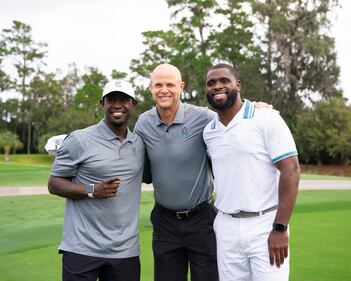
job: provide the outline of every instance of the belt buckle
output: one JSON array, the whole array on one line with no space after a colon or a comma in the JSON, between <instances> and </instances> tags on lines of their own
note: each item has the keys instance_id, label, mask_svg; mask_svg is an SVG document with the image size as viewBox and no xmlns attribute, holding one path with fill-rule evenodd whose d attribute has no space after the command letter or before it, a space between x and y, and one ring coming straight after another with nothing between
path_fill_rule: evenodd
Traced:
<instances>
[{"instance_id":1,"label":"belt buckle","mask_svg":"<svg viewBox=\"0 0 351 281\"><path fill-rule=\"evenodd\" d=\"M189 216L190 210L183 210L185 211L180 211L176 212L176 215L177 219L181 220L181 219L185 218L183 217L189 218ZM183 216L184 215L186 216Z\"/></svg>"},{"instance_id":2,"label":"belt buckle","mask_svg":"<svg viewBox=\"0 0 351 281\"><path fill-rule=\"evenodd\" d=\"M231 214L230 215L235 218L241 218L242 216L243 211L239 211L239 212Z\"/></svg>"},{"instance_id":3,"label":"belt buckle","mask_svg":"<svg viewBox=\"0 0 351 281\"><path fill-rule=\"evenodd\" d=\"M252 212L242 211L242 210L238 212L230 215L233 217L236 218L249 218L259 216L259 212Z\"/></svg>"}]
</instances>

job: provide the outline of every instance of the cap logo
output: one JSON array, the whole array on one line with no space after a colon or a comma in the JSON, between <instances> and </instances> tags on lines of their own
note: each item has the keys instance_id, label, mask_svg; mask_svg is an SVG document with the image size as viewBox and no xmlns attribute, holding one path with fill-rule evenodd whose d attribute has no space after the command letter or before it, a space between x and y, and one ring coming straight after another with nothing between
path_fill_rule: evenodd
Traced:
<instances>
[{"instance_id":1,"label":"cap logo","mask_svg":"<svg viewBox=\"0 0 351 281\"><path fill-rule=\"evenodd\" d=\"M122 85L120 84L122 84L120 80L116 80L115 83L116 88L117 87L121 87Z\"/></svg>"}]
</instances>

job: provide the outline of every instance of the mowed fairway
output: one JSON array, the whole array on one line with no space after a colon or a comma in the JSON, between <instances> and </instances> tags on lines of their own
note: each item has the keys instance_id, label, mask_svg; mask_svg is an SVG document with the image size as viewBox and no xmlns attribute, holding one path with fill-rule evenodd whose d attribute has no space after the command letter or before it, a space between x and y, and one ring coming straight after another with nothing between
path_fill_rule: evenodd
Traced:
<instances>
[{"instance_id":1,"label":"mowed fairway","mask_svg":"<svg viewBox=\"0 0 351 281\"><path fill-rule=\"evenodd\" d=\"M49 175L52 165L53 160L46 154L32 154L30 155L11 155L10 161L8 162L3 161L3 155L0 155L0 186L46 186Z\"/></svg>"},{"instance_id":2,"label":"mowed fairway","mask_svg":"<svg viewBox=\"0 0 351 281\"><path fill-rule=\"evenodd\" d=\"M11 160L8 162L3 161L3 155L0 154L0 188L5 186L7 187L40 186L45 187L49 176L53 161L47 154L16 155L11 155ZM321 175L307 174L302 174L300 179L307 180L350 180L350 177L342 177Z\"/></svg>"},{"instance_id":3,"label":"mowed fairway","mask_svg":"<svg viewBox=\"0 0 351 281\"><path fill-rule=\"evenodd\" d=\"M290 280L299 281L329 281L333 280L342 281L351 280L351 269L350 265L351 257L351 244L350 240L351 234L351 190L335 190L331 191L323 190L307 191L300 191L296 207L291 222L291 246L292 250L291 257L291 276Z\"/></svg>"},{"instance_id":4,"label":"mowed fairway","mask_svg":"<svg viewBox=\"0 0 351 281\"><path fill-rule=\"evenodd\" d=\"M345 281L351 280L351 268L349 264L351 258L351 245L350 241L351 233L351 190L334 190L330 191L300 191L296 208L291 224L291 281L328 281L332 280ZM25 281L29 280L44 281L61 281L61 256L57 254L57 249L61 236L61 228L63 217L64 199L55 196L45 195L29 196L0 197L0 281ZM153 268L151 245L151 225L149 221L149 214L153 204L153 192L142 192L142 198L140 214L140 235L142 251L142 281L151 281Z\"/></svg>"},{"instance_id":5,"label":"mowed fairway","mask_svg":"<svg viewBox=\"0 0 351 281\"><path fill-rule=\"evenodd\" d=\"M64 207L65 199L49 195L38 195L34 196L26 196L0 197L0 281L26 281L30 280L43 281L57 281L61 280L61 255L57 255L57 248L61 238ZM140 220L139 222L141 235L142 259L143 269L142 267L143 280L152 280L152 274L151 230L151 225L148 218L153 204L153 192L143 192L141 201Z\"/></svg>"}]
</instances>

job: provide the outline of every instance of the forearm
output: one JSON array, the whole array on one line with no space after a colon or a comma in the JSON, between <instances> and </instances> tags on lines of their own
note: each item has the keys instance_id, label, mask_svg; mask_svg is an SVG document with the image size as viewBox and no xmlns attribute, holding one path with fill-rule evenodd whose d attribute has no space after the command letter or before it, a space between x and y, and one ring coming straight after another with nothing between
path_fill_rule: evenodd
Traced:
<instances>
[{"instance_id":1,"label":"forearm","mask_svg":"<svg viewBox=\"0 0 351 281\"><path fill-rule=\"evenodd\" d=\"M300 170L298 161L296 157L290 157L293 159L289 159L283 163L277 164L278 169L280 170L279 191L279 199L278 208L275 220L275 222L281 224L288 225L290 218L294 208L297 196L300 174Z\"/></svg>"},{"instance_id":2,"label":"forearm","mask_svg":"<svg viewBox=\"0 0 351 281\"><path fill-rule=\"evenodd\" d=\"M74 183L65 178L62 177L50 176L48 182L48 189L51 194L54 194L63 197L73 199L82 199L87 197L87 188L85 184L80 184Z\"/></svg>"}]
</instances>

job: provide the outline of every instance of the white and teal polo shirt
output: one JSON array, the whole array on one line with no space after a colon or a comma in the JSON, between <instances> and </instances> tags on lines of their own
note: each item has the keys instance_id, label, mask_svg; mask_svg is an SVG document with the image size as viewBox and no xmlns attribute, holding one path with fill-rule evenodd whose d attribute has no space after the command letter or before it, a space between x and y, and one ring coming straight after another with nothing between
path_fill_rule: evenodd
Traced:
<instances>
[{"instance_id":1,"label":"white and teal polo shirt","mask_svg":"<svg viewBox=\"0 0 351 281\"><path fill-rule=\"evenodd\" d=\"M212 161L213 170L217 195L215 204L218 209L226 213L235 213L241 210L246 211L261 211L278 204L278 191L279 171L274 164L288 157L297 155L295 143L291 133L285 122L277 111L270 109L257 109L252 102L245 100L243 106L226 127L219 121L218 117L209 123L204 130L203 135L204 141L207 146L208 154Z\"/></svg>"}]
</instances>

